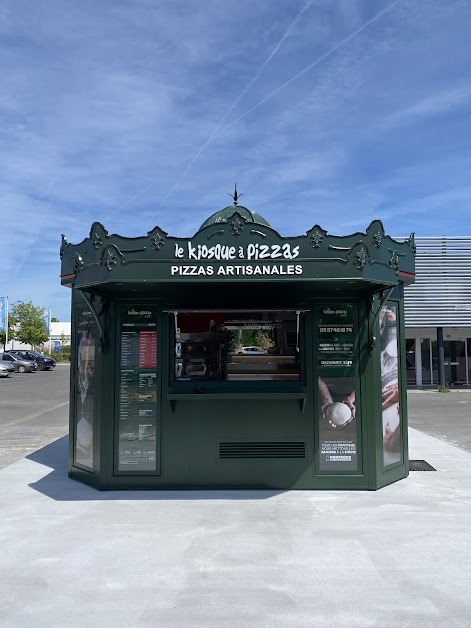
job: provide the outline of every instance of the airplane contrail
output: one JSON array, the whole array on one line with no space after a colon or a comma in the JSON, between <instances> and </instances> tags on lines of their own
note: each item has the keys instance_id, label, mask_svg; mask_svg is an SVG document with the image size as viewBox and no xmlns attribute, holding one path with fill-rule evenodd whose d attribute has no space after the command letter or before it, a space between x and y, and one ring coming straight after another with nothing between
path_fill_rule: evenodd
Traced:
<instances>
[{"instance_id":1,"label":"airplane contrail","mask_svg":"<svg viewBox=\"0 0 471 628\"><path fill-rule=\"evenodd\" d=\"M296 80L301 76L319 64L343 46L349 41L369 26L405 0L398 0L387 7L365 23L358 29L352 33L331 49L313 62L297 73L291 78L282 84L258 103L244 113L222 129L218 135L230 128L245 117L262 105L284 88Z\"/></svg>"},{"instance_id":2,"label":"airplane contrail","mask_svg":"<svg viewBox=\"0 0 471 628\"><path fill-rule=\"evenodd\" d=\"M223 117L204 144L200 148L176 182L166 194L152 216L153 219L169 197L175 190L203 152L214 138L230 128L261 106L287 86L318 65L371 25L404 1L405 0L397 0L381 11L321 56L279 86L250 109L221 129L224 122L238 103L258 78L263 70L273 57L300 18L312 4L313 0L309 0L302 8L290 24L284 34L268 57L262 64L254 76L244 89L234 101ZM116 210L105 218L105 220L113 216L144 193L159 181L160 177L152 181L144 188Z\"/></svg>"},{"instance_id":3,"label":"airplane contrail","mask_svg":"<svg viewBox=\"0 0 471 628\"><path fill-rule=\"evenodd\" d=\"M263 70L273 57L289 34L292 29L301 17L311 5L314 0L309 0L303 7L292 21L283 35L271 53L262 64L254 76L244 89L234 101L223 117L204 144L200 148L180 177L177 181L167 193L152 216L153 219L159 210L168 198L175 190L202 153L207 147L215 136L226 119L238 103L258 78ZM126 205L142 193L154 185L158 180L152 182L141 192L134 197Z\"/></svg>"}]
</instances>

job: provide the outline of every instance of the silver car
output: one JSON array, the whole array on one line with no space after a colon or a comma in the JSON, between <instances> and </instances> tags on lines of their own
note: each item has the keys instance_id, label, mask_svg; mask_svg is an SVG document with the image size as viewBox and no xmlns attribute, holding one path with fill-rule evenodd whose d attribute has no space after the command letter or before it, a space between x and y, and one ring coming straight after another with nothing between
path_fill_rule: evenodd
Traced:
<instances>
[{"instance_id":1,"label":"silver car","mask_svg":"<svg viewBox=\"0 0 471 628\"><path fill-rule=\"evenodd\" d=\"M29 372L33 372L37 370L37 365L35 361L23 359L8 353L0 353L0 363L7 364L14 367L15 371L19 373Z\"/></svg>"},{"instance_id":2,"label":"silver car","mask_svg":"<svg viewBox=\"0 0 471 628\"><path fill-rule=\"evenodd\" d=\"M15 372L15 368L6 363L2 362L0 362L0 377L7 377L11 374L9 373Z\"/></svg>"}]
</instances>

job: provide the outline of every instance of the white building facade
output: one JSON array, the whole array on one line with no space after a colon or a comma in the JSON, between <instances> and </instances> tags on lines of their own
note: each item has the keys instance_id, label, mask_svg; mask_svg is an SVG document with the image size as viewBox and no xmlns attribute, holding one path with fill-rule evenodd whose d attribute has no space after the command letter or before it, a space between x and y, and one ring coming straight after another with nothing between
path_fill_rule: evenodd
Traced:
<instances>
[{"instance_id":1,"label":"white building facade","mask_svg":"<svg viewBox=\"0 0 471 628\"><path fill-rule=\"evenodd\" d=\"M57 351L58 348L66 345L70 345L71 337L71 322L51 322L50 335L50 339L44 343L43 349L52 352ZM33 347L29 344L22 343L14 339L10 339L5 350L23 349L28 350Z\"/></svg>"}]
</instances>

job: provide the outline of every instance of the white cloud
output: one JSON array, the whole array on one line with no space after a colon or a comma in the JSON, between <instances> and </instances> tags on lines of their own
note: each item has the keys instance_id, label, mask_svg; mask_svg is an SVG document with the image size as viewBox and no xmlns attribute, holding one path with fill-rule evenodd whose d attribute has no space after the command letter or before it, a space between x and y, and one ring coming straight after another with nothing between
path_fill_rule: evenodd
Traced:
<instances>
[{"instance_id":1,"label":"white cloud","mask_svg":"<svg viewBox=\"0 0 471 628\"><path fill-rule=\"evenodd\" d=\"M464 108L468 111L471 100L471 83L467 82L456 86L452 85L448 85L437 92L433 92L419 99L412 104L392 114L386 122L386 124L395 124L397 123L410 124L419 119L425 119L445 114L449 114Z\"/></svg>"},{"instance_id":2,"label":"white cloud","mask_svg":"<svg viewBox=\"0 0 471 628\"><path fill-rule=\"evenodd\" d=\"M19 254L0 270L0 292L53 306L65 320L70 294L58 285L60 232L72 242L83 240L94 220L102 220L109 231L131 236L143 234L157 224L173 235L192 235L207 216L230 202L226 194L237 180L245 205L263 214L276 229L289 236L304 232L317 222L334 233L363 230L372 218L382 217L396 233L430 212L427 227L443 230L442 216L452 216L452 209L465 210L470 151L467 114L471 91L467 79L471 54L468 30L471 8L464 0L421 2L406 0L320 63L231 126L235 121L390 4L384 0L314 0L273 57L227 117L224 130L215 136L177 186L179 179L234 102L256 74L305 2L235 0L195 2L188 0L120 0L112 3L72 2L25 3L9 0L0 9L2 84L0 101L0 215L3 234Z\"/></svg>"}]
</instances>

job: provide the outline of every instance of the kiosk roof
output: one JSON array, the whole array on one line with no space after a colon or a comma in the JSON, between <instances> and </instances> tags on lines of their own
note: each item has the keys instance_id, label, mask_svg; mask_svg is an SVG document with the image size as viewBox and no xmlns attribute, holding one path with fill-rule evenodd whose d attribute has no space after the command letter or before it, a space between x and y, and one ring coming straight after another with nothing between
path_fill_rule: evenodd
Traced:
<instances>
[{"instance_id":1,"label":"kiosk roof","mask_svg":"<svg viewBox=\"0 0 471 628\"><path fill-rule=\"evenodd\" d=\"M228 206L213 214L203 222L199 230L211 225L219 223L227 223L234 214L237 211L241 217L245 219L246 222L253 223L270 227L270 225L262 216L243 206L233 206Z\"/></svg>"}]
</instances>

